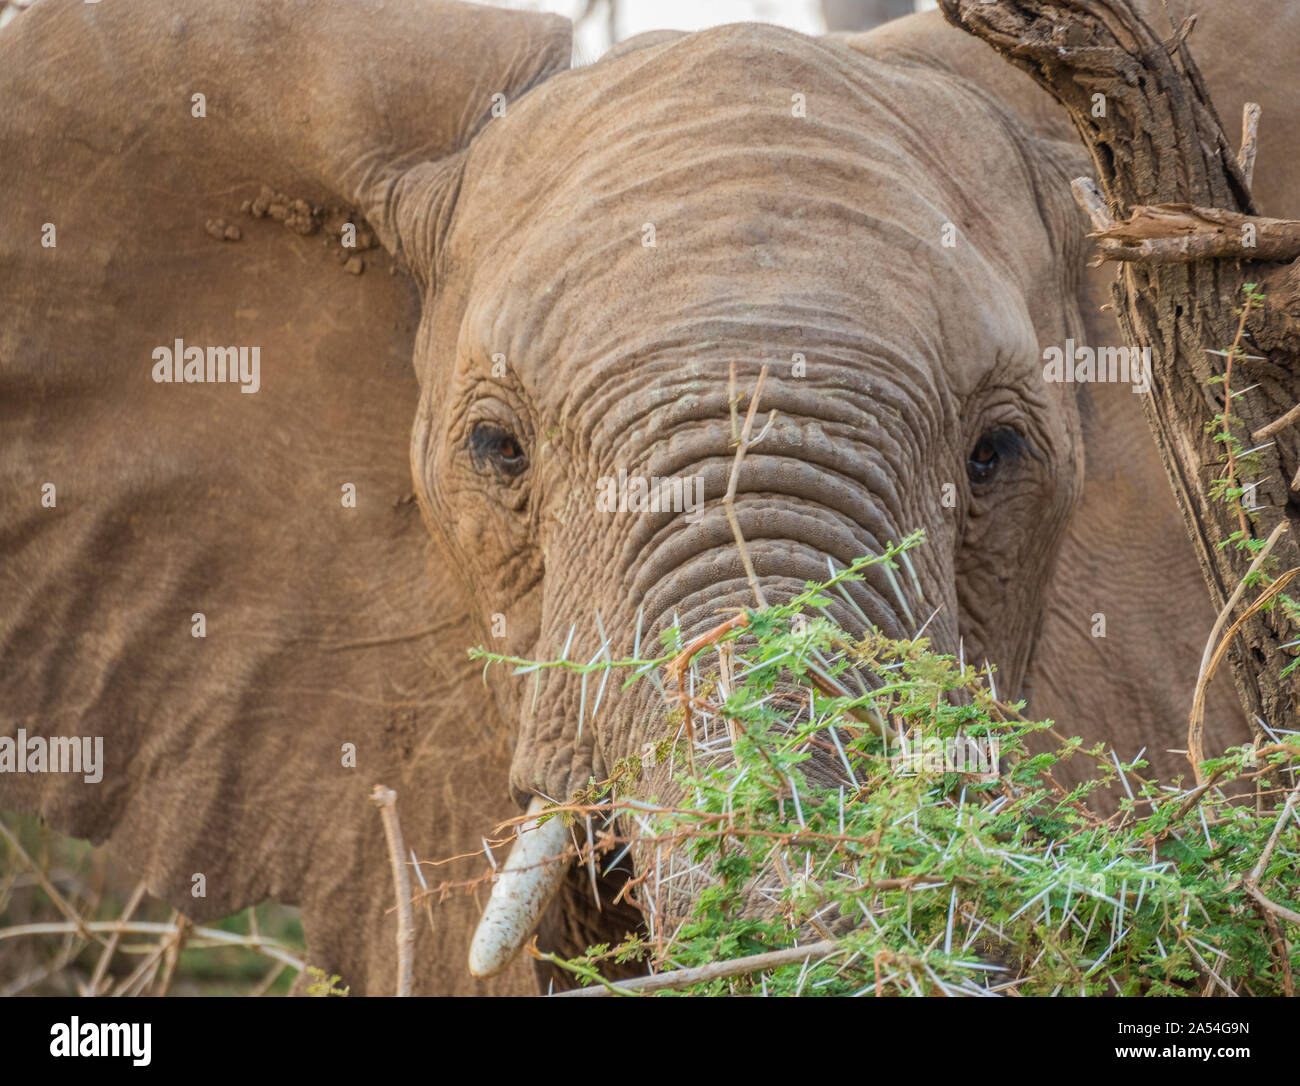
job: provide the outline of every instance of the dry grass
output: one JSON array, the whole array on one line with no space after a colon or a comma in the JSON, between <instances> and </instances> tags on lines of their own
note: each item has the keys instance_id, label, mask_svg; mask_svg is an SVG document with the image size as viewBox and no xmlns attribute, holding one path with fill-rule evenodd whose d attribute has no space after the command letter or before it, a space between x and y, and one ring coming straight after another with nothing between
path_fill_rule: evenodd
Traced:
<instances>
[{"instance_id":1,"label":"dry grass","mask_svg":"<svg viewBox=\"0 0 1300 1086\"><path fill-rule=\"evenodd\" d=\"M303 938L297 910L270 902L212 924L196 926L168 906L152 899L110 862L104 850L56 833L27 816L0 813L0 995L284 995L302 967Z\"/></svg>"}]
</instances>

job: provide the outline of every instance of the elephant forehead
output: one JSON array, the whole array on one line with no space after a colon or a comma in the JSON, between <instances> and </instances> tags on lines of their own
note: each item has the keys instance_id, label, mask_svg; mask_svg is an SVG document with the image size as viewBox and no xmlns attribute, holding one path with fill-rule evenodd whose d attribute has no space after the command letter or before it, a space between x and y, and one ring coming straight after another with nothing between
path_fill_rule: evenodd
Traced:
<instances>
[{"instance_id":1,"label":"elephant forehead","mask_svg":"<svg viewBox=\"0 0 1300 1086\"><path fill-rule=\"evenodd\" d=\"M1044 272L1054 258L1035 208L1032 183L1009 130L970 87L939 73L862 57L834 44L772 27L740 25L705 32L557 77L514 105L471 151L450 246L452 267L473 268L467 326L470 337L517 356L574 357L638 337L651 325L668 338L707 318L825 330L884 323L932 337L962 298L987 311L990 283L1005 292ZM946 332L984 334L991 321L983 311Z\"/></svg>"},{"instance_id":2,"label":"elephant forehead","mask_svg":"<svg viewBox=\"0 0 1300 1086\"><path fill-rule=\"evenodd\" d=\"M710 30L558 76L527 94L481 135L470 152L457 229L472 238L563 245L595 228L604 237L615 226L638 238L648 214L698 229L713 220L748 220L737 239L759 245L780 232L772 220L785 217L795 228L813 232L819 219L828 231L885 224L926 239L973 208L985 213L1001 204L1017 210L1034 189L1007 119L974 86L941 71L862 56L836 43L769 26L740 24ZM1011 215L1003 226L1013 228L1022 215Z\"/></svg>"}]
</instances>

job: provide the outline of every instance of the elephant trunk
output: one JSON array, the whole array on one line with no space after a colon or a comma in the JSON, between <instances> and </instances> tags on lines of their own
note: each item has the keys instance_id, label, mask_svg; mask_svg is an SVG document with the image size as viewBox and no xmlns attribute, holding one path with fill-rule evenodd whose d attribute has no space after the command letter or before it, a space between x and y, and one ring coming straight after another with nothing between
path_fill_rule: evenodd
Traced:
<instances>
[{"instance_id":1,"label":"elephant trunk","mask_svg":"<svg viewBox=\"0 0 1300 1086\"><path fill-rule=\"evenodd\" d=\"M857 413L841 420L840 407L792 382L767 384L763 406L782 412L765 441L736 466L726 389L672 409L690 413L661 440L662 426L635 447L620 446L623 464L602 463L601 480L637 477L648 481L682 479L682 508L602 502L585 517L566 509L548 528L550 567L534 657L561 655L573 660L655 655L665 633L684 646L756 602L755 584L768 604L783 604L865 554L877 554L919 524L935 544L909 559L905 575L878 565L838 587L823 603L822 611L854 637L873 627L890 637L912 637L920 628L952 652L958 647L956 604L951 568L952 530L944 511L915 496L941 492L933 478L902 486L901 470L916 461L901 422L909 396L879 383ZM516 713L520 726L510 788L536 817L539 794L562 799L607 778L612 768L667 736L674 699L658 681L606 684L586 672L554 667L499 686L504 711ZM538 831L522 834L476 933L470 969L480 976L503 967L529 936L570 865L539 861L561 853L565 831L553 820L549 845ZM664 803L679 792L670 770L682 757L678 743L675 761L647 767L637 790ZM664 886L656 903L681 916L696 885L688 878ZM838 759L815 751L803 771L819 784L830 784L841 772ZM639 874L655 867L655 852L630 825L632 865ZM806 690L778 683L772 705L806 703ZM715 736L701 734L697 759L729 756ZM721 499L730 489L734 498L727 509ZM686 494L703 495L685 509Z\"/></svg>"}]
</instances>

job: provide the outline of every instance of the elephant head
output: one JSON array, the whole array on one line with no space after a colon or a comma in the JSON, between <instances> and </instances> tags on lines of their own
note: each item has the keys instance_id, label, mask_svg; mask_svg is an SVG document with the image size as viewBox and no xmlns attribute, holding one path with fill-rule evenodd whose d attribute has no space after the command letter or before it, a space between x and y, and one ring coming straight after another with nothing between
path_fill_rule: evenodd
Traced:
<instances>
[{"instance_id":1,"label":"elephant head","mask_svg":"<svg viewBox=\"0 0 1300 1086\"><path fill-rule=\"evenodd\" d=\"M748 385L769 365L761 407L778 418L740 469L734 511L763 593L775 603L837 567L924 527L929 543L915 558L916 586L892 584L879 570L835 616L849 630L867 620L893 636L912 636L923 622L939 648L997 664L1001 682L1018 691L1034 643L1053 560L1081 485L1081 441L1072 388L1043 382L1041 345L1083 338L1075 281L1082 241L1065 174L1014 118L962 79L867 58L843 45L746 24L700 33L550 79L477 139L464 164L455 216L433 247L451 273L426 308L415 357L423 391L411 458L427 520L467 579L480 623L506 616L505 652L525 657L630 653L638 628L644 643L677 622L686 641L720 622L718 611L754 603L722 499L735 459L729 407L731 364ZM517 799L566 797L663 732L653 691L606 692L598 717L582 722L580 677L551 669L494 686L503 715L520 723L510 782ZM610 493L625 479L675 479L701 506L622 512ZM985 132L979 151L950 155L951 128Z\"/></svg>"},{"instance_id":2,"label":"elephant head","mask_svg":"<svg viewBox=\"0 0 1300 1086\"><path fill-rule=\"evenodd\" d=\"M778 417L739 471L734 512L762 592L776 602L827 571L924 527L911 579L874 572L834 616L847 628L927 634L940 649L992 664L1006 692L1030 689L1036 663L1086 643L1090 588L1056 561L1075 538L1094 446L1135 417L1128 402L1043 380L1043 347L1105 336L1080 275L1085 232L1067 183L1085 168L1058 129L1007 100L1023 77L993 72L936 22L844 41L745 24L623 47L593 66L571 70L565 21L447 2L110 3L43 0L4 30L0 174L10 201L5 251L14 316L0 331L4 426L0 679L5 729L106 736L104 782L0 778L0 803L38 810L69 831L111 841L159 894L194 916L222 914L271 894L302 903L312 954L364 990L386 985L392 935L384 849L365 795L379 778L398 788L407 833L420 856L468 852L516 804L567 796L663 731L662 707L640 686L606 692L597 714L571 674L479 675L463 652L475 640L521 658L628 651L676 624L688 638L753 597L721 500L733 465L729 373L746 389L769 367L760 407ZM457 899L420 935L430 991L516 991L528 981L518 968L486 986L463 972L473 903ZM1127 459L1154 538L1177 520L1146 445ZM677 480L682 501L656 512L606 508L614 479ZM1134 729L1180 701L1187 662L1127 708ZM555 939L577 939L592 923L566 897L549 918ZM1044 704L1107 714L1103 694L1066 685ZM1209 624L1196 600L1169 643L1171 657ZM238 381L214 375L212 351L246 361ZM1138 560L1122 540L1102 544L1091 560ZM1173 539L1178 577L1195 581L1194 564ZM508 946L476 964L485 975L505 965ZM191 897L195 872L206 872L207 898ZM495 905L492 923L526 929Z\"/></svg>"}]
</instances>

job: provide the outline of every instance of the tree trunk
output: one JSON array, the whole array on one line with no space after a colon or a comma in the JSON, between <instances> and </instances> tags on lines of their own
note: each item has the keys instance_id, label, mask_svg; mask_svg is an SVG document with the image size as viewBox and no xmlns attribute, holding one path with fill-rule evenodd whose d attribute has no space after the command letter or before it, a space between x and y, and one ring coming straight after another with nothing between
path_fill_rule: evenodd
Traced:
<instances>
[{"instance_id":1,"label":"tree trunk","mask_svg":"<svg viewBox=\"0 0 1300 1086\"><path fill-rule=\"evenodd\" d=\"M1194 18L1163 42L1127 0L940 0L949 21L982 39L1044 86L1067 110L1094 160L1106 202L1083 180L1075 190L1098 228L1102 257L1121 261L1111 297L1128 343L1151 348L1153 377L1144 408L1221 620L1211 641L1229 640L1233 675L1243 705L1255 729L1295 727L1300 673L1282 674L1298 653L1286 643L1300 637L1295 603L1282 592L1300 556L1300 268L1275 261L1296 256L1300 224L1258 219L1249 185L1253 139L1238 163L1185 42ZM1259 573L1227 606L1265 539L1273 541ZM1227 479L1247 493L1241 502L1213 487L1214 479ZM1189 732L1189 758L1202 756L1195 708ZM1233 403L1227 422L1234 443L1217 440L1228 395ZM1247 283L1259 284L1266 300L1245 304ZM1212 651L1208 647L1197 695L1202 694ZM1267 585L1274 593L1263 609L1254 608Z\"/></svg>"}]
</instances>

